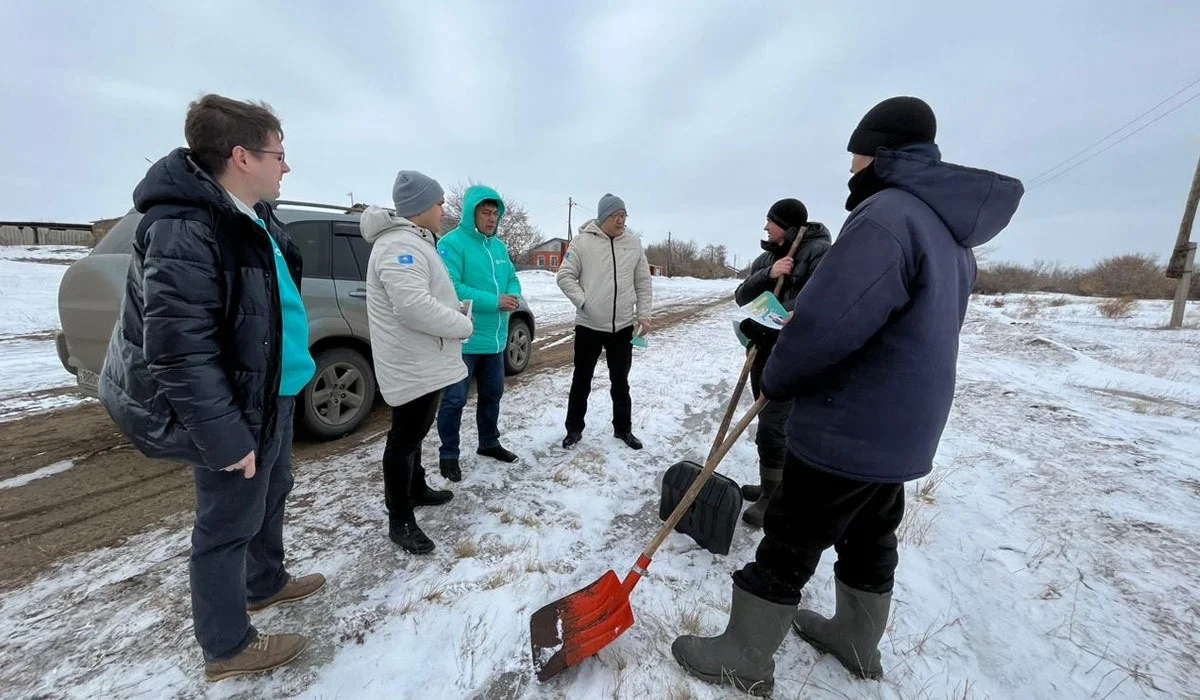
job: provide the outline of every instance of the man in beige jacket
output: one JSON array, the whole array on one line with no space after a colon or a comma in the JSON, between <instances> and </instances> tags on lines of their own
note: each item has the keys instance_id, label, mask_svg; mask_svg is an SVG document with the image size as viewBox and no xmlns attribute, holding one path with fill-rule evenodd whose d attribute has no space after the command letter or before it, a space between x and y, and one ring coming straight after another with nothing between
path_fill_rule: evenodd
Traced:
<instances>
[{"instance_id":1,"label":"man in beige jacket","mask_svg":"<svg viewBox=\"0 0 1200 700\"><path fill-rule=\"evenodd\" d=\"M557 284L577 308L574 348L574 370L565 425L567 434L562 443L564 449L571 449L581 440L593 374L602 349L605 353L611 382L614 435L632 449L642 449L642 443L632 432L632 411L628 380L632 359L632 338L650 331L652 288L649 266L640 239L625 232L627 213L624 201L607 193L600 200L596 219L586 222L572 243L557 273Z\"/></svg>"},{"instance_id":2,"label":"man in beige jacket","mask_svg":"<svg viewBox=\"0 0 1200 700\"><path fill-rule=\"evenodd\" d=\"M412 554L428 554L436 547L416 523L413 507L446 504L453 493L429 488L421 461L421 444L433 424L443 390L468 376L461 357L462 342L474 332L471 319L462 312L452 281L437 250L434 231L440 228L444 199L440 184L417 171L400 171L393 187L395 215L375 206L364 210L360 224L362 235L372 246L367 275L367 305L374 367L381 394L392 409L392 421L383 455L385 502L388 511L390 539Z\"/></svg>"}]
</instances>

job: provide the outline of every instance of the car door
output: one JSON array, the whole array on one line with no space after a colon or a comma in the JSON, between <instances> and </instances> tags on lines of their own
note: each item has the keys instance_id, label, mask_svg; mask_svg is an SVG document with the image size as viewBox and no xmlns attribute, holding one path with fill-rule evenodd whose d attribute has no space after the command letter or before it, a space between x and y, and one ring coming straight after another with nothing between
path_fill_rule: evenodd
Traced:
<instances>
[{"instance_id":1,"label":"car door","mask_svg":"<svg viewBox=\"0 0 1200 700\"><path fill-rule=\"evenodd\" d=\"M331 276L331 258L332 238L329 220L299 220L284 225L288 235L299 249L303 262L303 281L301 286L302 296L309 321L310 344L327 337L345 335L349 329L338 304L334 280Z\"/></svg>"},{"instance_id":2,"label":"car door","mask_svg":"<svg viewBox=\"0 0 1200 700\"><path fill-rule=\"evenodd\" d=\"M366 303L366 275L371 246L361 235L357 224L349 222L333 222L333 241L332 270L337 299L342 314L354 335L369 340L368 317Z\"/></svg>"}]
</instances>

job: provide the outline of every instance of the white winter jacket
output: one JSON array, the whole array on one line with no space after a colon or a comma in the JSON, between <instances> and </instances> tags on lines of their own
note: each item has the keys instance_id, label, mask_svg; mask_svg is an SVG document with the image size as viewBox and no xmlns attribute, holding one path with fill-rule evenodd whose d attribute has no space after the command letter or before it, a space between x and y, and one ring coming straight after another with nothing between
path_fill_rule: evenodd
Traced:
<instances>
[{"instance_id":1,"label":"white winter jacket","mask_svg":"<svg viewBox=\"0 0 1200 700\"><path fill-rule=\"evenodd\" d=\"M593 330L615 332L636 323L650 321L652 306L652 284L648 262L640 239L628 233L612 238L602 231L594 219L584 224L572 242L557 273L556 283L577 308L576 323Z\"/></svg>"},{"instance_id":2,"label":"white winter jacket","mask_svg":"<svg viewBox=\"0 0 1200 700\"><path fill-rule=\"evenodd\" d=\"M362 214L360 225L362 236L372 244L367 276L367 303L369 328L376 378L385 401L392 406L398 406L464 379L468 374L461 355L463 340L471 336L473 329L471 319L460 312L455 290L437 249L435 235L404 218L393 216L380 207L369 207Z\"/></svg>"}]
</instances>

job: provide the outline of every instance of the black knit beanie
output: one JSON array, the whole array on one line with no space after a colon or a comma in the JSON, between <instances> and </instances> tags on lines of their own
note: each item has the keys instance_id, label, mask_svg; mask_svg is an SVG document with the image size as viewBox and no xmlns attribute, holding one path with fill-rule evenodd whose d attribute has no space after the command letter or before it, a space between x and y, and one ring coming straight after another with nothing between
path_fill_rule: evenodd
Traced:
<instances>
[{"instance_id":1,"label":"black knit beanie","mask_svg":"<svg viewBox=\"0 0 1200 700\"><path fill-rule=\"evenodd\" d=\"M795 198L787 198L778 201L771 206L767 214L767 219L786 230L803 226L808 222L808 213L804 204Z\"/></svg>"},{"instance_id":2,"label":"black knit beanie","mask_svg":"<svg viewBox=\"0 0 1200 700\"><path fill-rule=\"evenodd\" d=\"M936 136L936 118L930 106L919 98L903 96L886 99L869 110L852 133L846 150L857 155L874 156L878 148L894 148L917 143L933 143Z\"/></svg>"}]
</instances>

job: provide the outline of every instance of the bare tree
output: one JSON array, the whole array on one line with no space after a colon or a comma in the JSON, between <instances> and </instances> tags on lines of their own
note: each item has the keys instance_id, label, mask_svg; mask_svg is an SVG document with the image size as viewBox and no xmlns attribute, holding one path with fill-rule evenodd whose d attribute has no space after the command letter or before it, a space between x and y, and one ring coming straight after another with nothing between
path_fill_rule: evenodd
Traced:
<instances>
[{"instance_id":1,"label":"bare tree","mask_svg":"<svg viewBox=\"0 0 1200 700\"><path fill-rule=\"evenodd\" d=\"M515 258L525 253L533 247L546 239L540 230L530 219L528 213L520 202L504 197L505 213L500 222L498 234L508 247L511 256ZM479 183L469 182L467 184L457 183L451 187L445 199L444 214L442 221L442 231L447 232L457 226L461 220L465 193L468 188Z\"/></svg>"},{"instance_id":2,"label":"bare tree","mask_svg":"<svg viewBox=\"0 0 1200 700\"><path fill-rule=\"evenodd\" d=\"M708 279L730 276L727 266L727 248L723 245L708 244L702 248L695 241L674 239L669 242L664 241L646 246L647 259L651 264L669 266L669 273L673 276L687 276Z\"/></svg>"}]
</instances>

